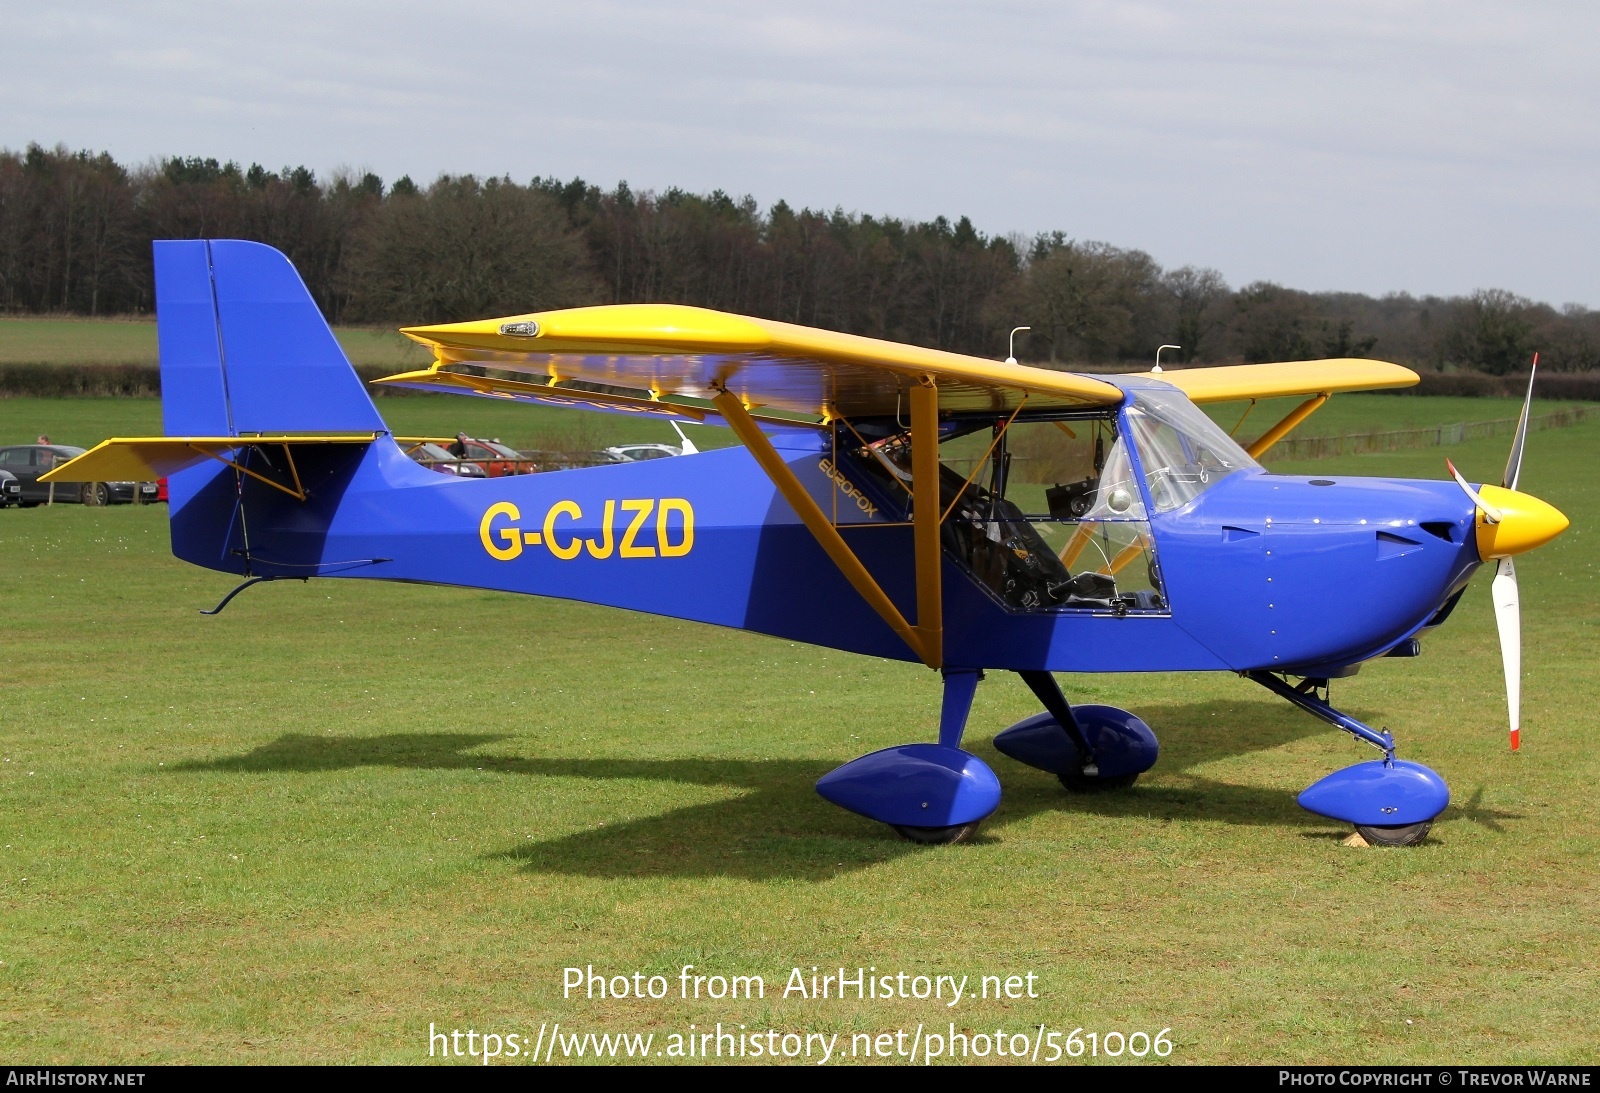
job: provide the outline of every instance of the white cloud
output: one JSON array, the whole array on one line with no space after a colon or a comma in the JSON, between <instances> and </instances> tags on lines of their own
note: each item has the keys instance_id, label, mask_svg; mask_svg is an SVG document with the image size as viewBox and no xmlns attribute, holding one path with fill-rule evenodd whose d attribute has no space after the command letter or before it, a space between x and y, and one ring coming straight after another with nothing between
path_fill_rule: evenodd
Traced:
<instances>
[{"instance_id":1,"label":"white cloud","mask_svg":"<svg viewBox=\"0 0 1600 1093\"><path fill-rule=\"evenodd\" d=\"M778 3L683 0L673 3L312 2L99 4L59 0L43 8L0 0L11 49L0 79L0 144L17 147L34 140L107 149L127 161L178 153L319 168L361 162L391 179L404 172L424 181L443 171L571 176L650 187L682 186L919 217L966 214L988 232L1060 230L1147 249L1165 264L1213 264L1236 283L1264 276L1308 288L1458 292L1493 283L1543 298L1600 304L1600 221L1592 176L1600 140L1600 80L1585 53L1600 31L1600 9L1575 4L1427 0L1009 3Z\"/></svg>"}]
</instances>

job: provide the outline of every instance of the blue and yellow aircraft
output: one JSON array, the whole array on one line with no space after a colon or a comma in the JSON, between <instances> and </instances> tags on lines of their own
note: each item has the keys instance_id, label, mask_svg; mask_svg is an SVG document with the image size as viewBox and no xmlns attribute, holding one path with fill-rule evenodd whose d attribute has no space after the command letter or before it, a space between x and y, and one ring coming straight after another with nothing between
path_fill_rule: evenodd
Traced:
<instances>
[{"instance_id":1,"label":"blue and yellow aircraft","mask_svg":"<svg viewBox=\"0 0 1600 1093\"><path fill-rule=\"evenodd\" d=\"M172 550L180 559L255 581L318 577L427 582L573 599L753 631L879 657L919 661L943 675L937 743L910 743L854 759L817 782L821 796L924 844L961 841L1000 803L1000 782L987 764L961 747L972 699L985 670L1017 671L1044 710L997 735L996 749L1083 792L1127 786L1157 761L1157 738L1138 716L1106 705L1070 705L1052 673L1215 670L1238 673L1377 748L1382 757L1334 772L1299 795L1308 811L1354 824L1369 842L1403 846L1421 839L1450 798L1438 773L1397 757L1393 738L1332 707L1326 684L1376 657L1417 655L1420 636L1447 619L1480 564L1496 562L1493 592L1505 662L1513 748L1518 744L1519 619L1514 556L1554 538L1568 523L1552 506L1517 491L1528 405L1501 485L1268 474L1256 459L1336 392L1409 386L1417 375L1392 363L1345 359L1101 376L1074 375L672 304L601 306L404 330L435 353L434 366L378 381L398 387L729 427L742 445L670 459L480 480L433 474L404 455L287 258L255 242L187 240L154 244L165 437L108 440L49 475L55 482L170 478ZM1286 396L1307 400L1245 449L1195 404Z\"/></svg>"}]
</instances>

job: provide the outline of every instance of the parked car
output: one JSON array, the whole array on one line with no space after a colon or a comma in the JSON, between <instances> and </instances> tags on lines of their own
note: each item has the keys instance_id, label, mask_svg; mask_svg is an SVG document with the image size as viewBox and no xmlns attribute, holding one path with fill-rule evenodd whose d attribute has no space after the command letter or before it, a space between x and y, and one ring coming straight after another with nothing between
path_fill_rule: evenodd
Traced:
<instances>
[{"instance_id":1,"label":"parked car","mask_svg":"<svg viewBox=\"0 0 1600 1093\"><path fill-rule=\"evenodd\" d=\"M477 478L488 478L486 471L476 463L463 461L439 445L431 443L419 443L407 449L406 454L415 461L435 471L460 477Z\"/></svg>"},{"instance_id":2,"label":"parked car","mask_svg":"<svg viewBox=\"0 0 1600 1093\"><path fill-rule=\"evenodd\" d=\"M621 461L628 462L678 456L684 454L683 449L679 446L660 443L636 443L608 447L605 451L615 456Z\"/></svg>"},{"instance_id":3,"label":"parked car","mask_svg":"<svg viewBox=\"0 0 1600 1093\"><path fill-rule=\"evenodd\" d=\"M18 503L23 507L31 507L49 501L102 505L156 499L158 487L156 482L99 482L54 484L38 482L39 477L61 464L86 452L82 447L56 444L47 445L33 444L0 448L0 468L17 478L21 488Z\"/></svg>"},{"instance_id":4,"label":"parked car","mask_svg":"<svg viewBox=\"0 0 1600 1093\"><path fill-rule=\"evenodd\" d=\"M487 476L491 478L535 472L539 469L537 464L527 459L519 452L496 440L466 438L464 458L474 461L474 465L481 467Z\"/></svg>"},{"instance_id":5,"label":"parked car","mask_svg":"<svg viewBox=\"0 0 1600 1093\"><path fill-rule=\"evenodd\" d=\"M520 455L533 472L546 472L617 464L624 461L611 452L600 450L522 450Z\"/></svg>"},{"instance_id":6,"label":"parked car","mask_svg":"<svg viewBox=\"0 0 1600 1093\"><path fill-rule=\"evenodd\" d=\"M0 470L0 509L20 503L20 483L16 476L5 470Z\"/></svg>"}]
</instances>

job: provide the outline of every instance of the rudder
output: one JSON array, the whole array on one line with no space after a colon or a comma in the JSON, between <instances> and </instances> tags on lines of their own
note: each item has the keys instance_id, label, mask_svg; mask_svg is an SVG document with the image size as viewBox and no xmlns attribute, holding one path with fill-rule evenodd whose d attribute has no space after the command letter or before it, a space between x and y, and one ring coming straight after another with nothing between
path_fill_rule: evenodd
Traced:
<instances>
[{"instance_id":1,"label":"rudder","mask_svg":"<svg viewBox=\"0 0 1600 1093\"><path fill-rule=\"evenodd\" d=\"M188 240L155 242L156 293L166 435L240 435L249 433L386 431L385 425L295 268L282 253L264 244L238 240Z\"/></svg>"},{"instance_id":2,"label":"rudder","mask_svg":"<svg viewBox=\"0 0 1600 1093\"><path fill-rule=\"evenodd\" d=\"M170 437L241 437L251 435L387 433L386 426L299 275L285 255L268 245L238 240L155 241L154 247L164 433ZM173 473L168 480L173 554L196 564L232 572L251 572L252 547L262 546L261 534L251 543L243 503L253 485L221 463L205 463ZM261 513L279 500L258 491L252 510Z\"/></svg>"}]
</instances>

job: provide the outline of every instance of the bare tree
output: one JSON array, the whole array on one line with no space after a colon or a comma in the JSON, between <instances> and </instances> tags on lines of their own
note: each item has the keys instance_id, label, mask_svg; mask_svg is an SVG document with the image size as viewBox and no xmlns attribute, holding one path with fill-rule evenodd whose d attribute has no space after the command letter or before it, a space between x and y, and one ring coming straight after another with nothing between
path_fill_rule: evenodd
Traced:
<instances>
[{"instance_id":1,"label":"bare tree","mask_svg":"<svg viewBox=\"0 0 1600 1093\"><path fill-rule=\"evenodd\" d=\"M1027 315L1036 332L1048 339L1050 359L1055 364L1066 354L1077 358L1115 356L1132 328L1133 313L1140 294L1148 292L1159 275L1159 267L1143 252L1118 248L1106 243L1069 241L1058 234L1036 240L1034 256L1028 268Z\"/></svg>"},{"instance_id":2,"label":"bare tree","mask_svg":"<svg viewBox=\"0 0 1600 1093\"><path fill-rule=\"evenodd\" d=\"M1502 376L1527 364L1532 351L1533 324L1530 317L1531 301L1502 289L1483 289L1475 292L1458 306L1454 321L1446 332L1444 342L1447 358L1472 368Z\"/></svg>"},{"instance_id":3,"label":"bare tree","mask_svg":"<svg viewBox=\"0 0 1600 1093\"><path fill-rule=\"evenodd\" d=\"M594 303L600 294L584 248L558 203L543 191L496 178L480 183L474 176L442 176L422 195L390 198L367 222L353 244L350 260L351 314L367 319L401 319L419 322L451 321Z\"/></svg>"},{"instance_id":4,"label":"bare tree","mask_svg":"<svg viewBox=\"0 0 1600 1093\"><path fill-rule=\"evenodd\" d=\"M1222 275L1216 270L1185 266L1166 272L1161 278L1161 286L1171 300L1173 314L1172 343L1180 346L1179 359L1184 362L1196 361L1204 355L1213 333L1225 323L1224 306L1231 294Z\"/></svg>"}]
</instances>

